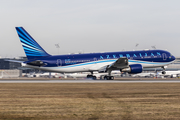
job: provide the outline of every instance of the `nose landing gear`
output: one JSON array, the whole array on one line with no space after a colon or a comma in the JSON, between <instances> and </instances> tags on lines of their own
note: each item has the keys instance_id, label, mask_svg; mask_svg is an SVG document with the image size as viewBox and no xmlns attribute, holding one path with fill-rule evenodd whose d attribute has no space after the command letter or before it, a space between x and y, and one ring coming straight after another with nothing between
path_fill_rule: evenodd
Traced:
<instances>
[{"instance_id":1,"label":"nose landing gear","mask_svg":"<svg viewBox=\"0 0 180 120\"><path fill-rule=\"evenodd\" d=\"M167 66L163 66L162 68L163 68L162 74L166 74L165 68L166 70Z\"/></svg>"}]
</instances>

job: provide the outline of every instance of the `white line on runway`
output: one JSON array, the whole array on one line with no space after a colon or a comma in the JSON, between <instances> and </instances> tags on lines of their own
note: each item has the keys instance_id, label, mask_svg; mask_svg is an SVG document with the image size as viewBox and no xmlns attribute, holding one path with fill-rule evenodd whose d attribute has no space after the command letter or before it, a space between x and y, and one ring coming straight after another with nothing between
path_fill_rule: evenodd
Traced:
<instances>
[{"instance_id":1,"label":"white line on runway","mask_svg":"<svg viewBox=\"0 0 180 120\"><path fill-rule=\"evenodd\" d=\"M0 80L0 83L180 83L180 80L166 80L168 79L164 80L123 80L119 81L115 80L90 80L87 79L83 80Z\"/></svg>"}]
</instances>

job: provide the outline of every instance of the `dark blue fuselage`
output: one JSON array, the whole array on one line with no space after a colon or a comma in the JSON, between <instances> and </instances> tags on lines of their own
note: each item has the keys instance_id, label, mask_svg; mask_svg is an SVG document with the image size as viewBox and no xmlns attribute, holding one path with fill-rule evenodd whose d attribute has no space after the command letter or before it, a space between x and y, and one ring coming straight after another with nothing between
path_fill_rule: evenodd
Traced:
<instances>
[{"instance_id":1,"label":"dark blue fuselage","mask_svg":"<svg viewBox=\"0 0 180 120\"><path fill-rule=\"evenodd\" d=\"M149 62L159 62L157 63L165 62L170 62L174 60L176 58L167 51L161 50L144 50L142 51L131 51L113 52L97 53L81 54L63 55L53 56L43 57L37 60L40 60L47 64L43 67L52 67L63 66L67 66L71 65L78 64L95 61L108 60L113 59L117 59L123 57L125 57L129 59L130 60L144 61ZM35 61L33 60L29 61L24 62L26 63L31 62L31 61Z\"/></svg>"}]
</instances>

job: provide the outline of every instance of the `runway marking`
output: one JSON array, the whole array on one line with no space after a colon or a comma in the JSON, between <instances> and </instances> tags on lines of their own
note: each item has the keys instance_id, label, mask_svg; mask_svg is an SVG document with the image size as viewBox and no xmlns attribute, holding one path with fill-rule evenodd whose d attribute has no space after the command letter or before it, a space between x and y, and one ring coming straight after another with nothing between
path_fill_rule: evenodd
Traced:
<instances>
[{"instance_id":1,"label":"runway marking","mask_svg":"<svg viewBox=\"0 0 180 120\"><path fill-rule=\"evenodd\" d=\"M36 79L38 80L32 79L34 80L0 80L0 83L180 83L180 80L173 80L167 79L157 80L151 79L153 80L91 80L87 79L81 80L50 80L52 79L48 80L40 80Z\"/></svg>"}]
</instances>

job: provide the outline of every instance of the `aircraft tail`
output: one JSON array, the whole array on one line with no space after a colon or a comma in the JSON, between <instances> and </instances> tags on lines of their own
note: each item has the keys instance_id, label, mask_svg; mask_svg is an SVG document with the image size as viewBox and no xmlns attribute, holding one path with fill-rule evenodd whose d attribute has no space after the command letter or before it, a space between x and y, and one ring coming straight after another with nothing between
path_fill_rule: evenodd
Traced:
<instances>
[{"instance_id":1,"label":"aircraft tail","mask_svg":"<svg viewBox=\"0 0 180 120\"><path fill-rule=\"evenodd\" d=\"M38 58L50 56L35 40L29 35L23 27L16 27L16 30L18 34L20 40L26 55L28 59L29 60L38 59Z\"/></svg>"}]
</instances>

